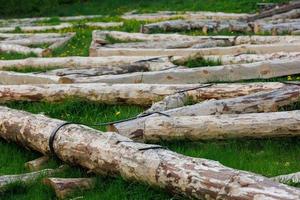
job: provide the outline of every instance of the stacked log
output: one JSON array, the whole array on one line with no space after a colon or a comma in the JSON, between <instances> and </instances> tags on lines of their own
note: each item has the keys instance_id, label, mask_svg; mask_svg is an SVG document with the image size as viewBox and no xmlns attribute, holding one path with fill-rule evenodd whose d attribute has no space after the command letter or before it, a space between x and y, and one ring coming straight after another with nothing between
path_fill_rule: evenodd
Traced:
<instances>
[{"instance_id":1,"label":"stacked log","mask_svg":"<svg viewBox=\"0 0 300 200\"><path fill-rule=\"evenodd\" d=\"M36 85L0 85L0 102L19 101L46 101L50 102L55 101L62 101L68 98L75 97L107 104L131 104L145 106L150 106L153 102L157 102L164 99L166 97L186 90L187 96L195 102L198 102L209 99L218 99L229 98L246 95L262 91L270 91L274 89L279 89L285 85L281 83L257 83L215 84L208 87L206 85L192 84L163 85L153 84L108 84L101 83L97 84L64 84L60 85L56 84Z\"/></svg>"}]
</instances>

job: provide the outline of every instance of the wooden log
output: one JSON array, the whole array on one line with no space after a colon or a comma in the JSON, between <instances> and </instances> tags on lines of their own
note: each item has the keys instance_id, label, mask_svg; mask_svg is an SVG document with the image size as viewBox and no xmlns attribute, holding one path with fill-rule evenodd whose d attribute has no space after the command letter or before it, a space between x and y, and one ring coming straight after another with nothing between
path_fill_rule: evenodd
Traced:
<instances>
[{"instance_id":1,"label":"wooden log","mask_svg":"<svg viewBox=\"0 0 300 200\"><path fill-rule=\"evenodd\" d=\"M270 17L264 18L263 20L267 21L272 20L272 21L276 20L280 20L295 19L300 17L300 9L294 9L288 12L285 12L281 14L274 15Z\"/></svg>"},{"instance_id":2,"label":"wooden log","mask_svg":"<svg viewBox=\"0 0 300 200\"><path fill-rule=\"evenodd\" d=\"M278 23L274 24L262 22L258 22L260 23L255 23L254 33L256 34L261 33L272 33L276 35L277 34L292 33L290 32L296 31L300 29L300 22L296 22Z\"/></svg>"},{"instance_id":3,"label":"wooden log","mask_svg":"<svg viewBox=\"0 0 300 200\"><path fill-rule=\"evenodd\" d=\"M49 25L35 26L37 25L31 26L26 26L4 27L0 27L0 32L10 32L14 31L17 27L23 32L31 32L40 31L57 30L61 30L71 28L75 25L71 23L62 23L58 25ZM103 28L118 27L123 25L123 23L121 22L107 22L109 23L103 22L88 22L83 24L86 26L92 27Z\"/></svg>"},{"instance_id":4,"label":"wooden log","mask_svg":"<svg viewBox=\"0 0 300 200\"><path fill-rule=\"evenodd\" d=\"M75 193L81 192L85 190L89 190L94 188L95 186L95 179L91 178L45 178L43 181L43 183L49 186L54 189L56 196L60 199L65 199L71 196Z\"/></svg>"},{"instance_id":5,"label":"wooden log","mask_svg":"<svg viewBox=\"0 0 300 200\"><path fill-rule=\"evenodd\" d=\"M141 130L142 134L139 139L145 142L158 142L162 140L193 140L191 141L200 140L221 139L244 138L260 138L283 137L294 137L300 135L300 128L299 124L300 116L300 111L289 111L287 112L254 113L248 114L220 115L220 116L211 115L205 116L187 116L165 117L167 116L151 117L146 119Z\"/></svg>"},{"instance_id":6,"label":"wooden log","mask_svg":"<svg viewBox=\"0 0 300 200\"><path fill-rule=\"evenodd\" d=\"M9 53L14 52L24 54L28 54L33 53L41 57L42 56L46 54L46 53L45 49L39 48L32 48L20 45L14 44L10 44L0 43L0 52L4 52Z\"/></svg>"},{"instance_id":7,"label":"wooden log","mask_svg":"<svg viewBox=\"0 0 300 200\"><path fill-rule=\"evenodd\" d=\"M153 60L152 70L156 68L154 64L155 62L158 66L159 63L165 63L169 64L165 67L172 67L170 62L168 62L168 58L164 57L155 59L155 57L139 56L134 57L122 56L100 57L84 57L74 56L72 57L62 57L40 58L30 58L14 60L0 60L0 69L20 68L24 68L30 66L30 67L41 68L57 67L72 68L85 68L89 67L94 68L98 67L109 66L113 67L138 62L147 62L148 59L151 64Z\"/></svg>"},{"instance_id":8,"label":"wooden log","mask_svg":"<svg viewBox=\"0 0 300 200\"><path fill-rule=\"evenodd\" d=\"M203 56L210 55L233 55L245 53L265 54L285 51L286 52L299 52L300 43L296 43L286 44L283 43L273 44L253 45L249 44L224 47L218 47L198 49L196 48L162 49L158 48L157 49L131 48L107 48L92 41L89 51L89 55L94 57L101 56L161 56L188 56L195 53L202 54Z\"/></svg>"},{"instance_id":9,"label":"wooden log","mask_svg":"<svg viewBox=\"0 0 300 200\"><path fill-rule=\"evenodd\" d=\"M29 32L40 31L55 30L59 30L68 28L72 28L73 26L73 24L69 23L61 23L63 24L56 25L52 25L34 26L26 26L8 27L0 27L0 32L10 32L14 31L17 27L21 29L22 32Z\"/></svg>"},{"instance_id":10,"label":"wooden log","mask_svg":"<svg viewBox=\"0 0 300 200\"><path fill-rule=\"evenodd\" d=\"M300 172L296 172L296 173L287 174L283 175L280 175L275 177L271 177L271 180L282 183L299 183L300 181Z\"/></svg>"},{"instance_id":11,"label":"wooden log","mask_svg":"<svg viewBox=\"0 0 300 200\"><path fill-rule=\"evenodd\" d=\"M294 52L290 53L282 52L276 52L278 53L264 54L248 54L228 55L218 55L204 56L200 54L195 54L188 56L184 56L172 57L171 60L178 65L183 65L189 60L203 59L216 62L222 63L222 65L235 64L250 63L263 61L267 60L282 59L288 59L286 58L292 59L297 58L300 56L300 52ZM0 67L1 65L1 60L0 62Z\"/></svg>"},{"instance_id":12,"label":"wooden log","mask_svg":"<svg viewBox=\"0 0 300 200\"><path fill-rule=\"evenodd\" d=\"M0 22L4 24L12 24L21 25L25 24L30 25L34 24L36 22L51 20L51 17L37 17L33 18L26 18L8 19L1 19ZM79 20L90 19L102 17L102 15L81 15L77 16L71 16L59 17L57 18L61 21L70 21Z\"/></svg>"},{"instance_id":13,"label":"wooden log","mask_svg":"<svg viewBox=\"0 0 300 200\"><path fill-rule=\"evenodd\" d=\"M28 169L30 171L38 171L42 169L45 163L47 163L49 161L49 157L47 156L43 156L41 157L36 159L25 163L24 165L26 169Z\"/></svg>"},{"instance_id":14,"label":"wooden log","mask_svg":"<svg viewBox=\"0 0 300 200\"><path fill-rule=\"evenodd\" d=\"M285 84L273 82L275 83L269 83L262 83L240 84L211 84L199 86L191 90L181 91L165 97L165 98L160 101L153 103L153 105L143 113L162 112L171 109L185 106L190 102L196 103L200 102L204 100L213 99L222 99L248 95L253 93L265 91L269 91L281 88Z\"/></svg>"},{"instance_id":15,"label":"wooden log","mask_svg":"<svg viewBox=\"0 0 300 200\"><path fill-rule=\"evenodd\" d=\"M41 74L29 73L22 73L14 72L0 71L0 85L11 85L30 84L44 84L63 83L72 83L72 81L65 77L62 77L50 75Z\"/></svg>"},{"instance_id":16,"label":"wooden log","mask_svg":"<svg viewBox=\"0 0 300 200\"><path fill-rule=\"evenodd\" d=\"M107 40L107 37L111 37L122 41L161 41L165 40L172 41L180 41L178 40L185 41L194 41L208 39L221 39L234 40L235 36L191 36L179 34L150 34L136 33L132 33L116 31L100 31L96 30L94 31L93 32L93 39L95 43L100 44L107 44L111 43Z\"/></svg>"},{"instance_id":17,"label":"wooden log","mask_svg":"<svg viewBox=\"0 0 300 200\"><path fill-rule=\"evenodd\" d=\"M250 32L251 28L249 27L248 23L236 20L228 20L224 21L208 20L204 21L194 20L173 20L171 21L167 21L159 22L143 25L142 24L141 31L141 32L146 33L148 33L160 31L166 32L171 31L179 31L198 30L202 30L205 28L210 31L223 31L225 30L233 32Z\"/></svg>"},{"instance_id":18,"label":"wooden log","mask_svg":"<svg viewBox=\"0 0 300 200\"><path fill-rule=\"evenodd\" d=\"M75 33L70 33L69 35L64 38L60 40L55 42L48 47L47 49L52 50L56 49L57 48L61 47L68 43L75 35Z\"/></svg>"},{"instance_id":19,"label":"wooden log","mask_svg":"<svg viewBox=\"0 0 300 200\"><path fill-rule=\"evenodd\" d=\"M151 13L137 14L133 12L125 13L122 17L123 19L132 20L132 19L136 20L145 21L149 21L166 20L174 18L180 18L194 20L198 19L199 20L210 19L214 20L218 20L225 19L223 20L245 18L249 15L248 14L240 13L242 14L234 13L213 12L185 12L183 13L171 11L159 11L155 13Z\"/></svg>"},{"instance_id":20,"label":"wooden log","mask_svg":"<svg viewBox=\"0 0 300 200\"><path fill-rule=\"evenodd\" d=\"M218 162L205 159L195 158L184 156L165 149L157 145L136 143L129 139L118 134L109 132L105 133L83 126L77 125L68 125L60 128L54 140L54 150L57 155L62 161L80 165L98 174L115 176L120 175L126 179L142 182L154 186L163 188L175 193L178 193L189 198L204 199L264 199L268 198L284 200L300 199L300 190L296 188L274 182L267 178L250 172L236 170L222 165ZM49 139L51 132L64 122L60 120L56 120L40 115L36 115L3 107L0 107L0 113L1 137L9 141L13 141L38 151L45 154L49 153Z\"/></svg>"},{"instance_id":21,"label":"wooden log","mask_svg":"<svg viewBox=\"0 0 300 200\"><path fill-rule=\"evenodd\" d=\"M59 173L63 172L66 168L66 166L62 166L56 169L46 169L34 172L27 173L23 174L13 175L8 175L0 176L0 192L3 192L7 190L10 185L20 183L24 184L28 184L33 182L37 180L43 176L52 176L58 173Z\"/></svg>"},{"instance_id":22,"label":"wooden log","mask_svg":"<svg viewBox=\"0 0 300 200\"><path fill-rule=\"evenodd\" d=\"M75 97L107 104L132 104L144 106L150 106L153 102L157 102L172 94L177 94L177 92L184 90L190 90L186 92L191 101L198 102L209 99L218 99L229 98L246 95L262 91L269 91L283 87L283 83L255 83L215 84L209 87L202 87L202 85L196 84L161 85L155 84L112 84L114 85L106 84L65 84L59 85L55 84L35 85L0 85L0 102L17 101L46 101L50 102L55 101L61 101L68 98ZM194 90L189 89L198 88Z\"/></svg>"},{"instance_id":23,"label":"wooden log","mask_svg":"<svg viewBox=\"0 0 300 200\"><path fill-rule=\"evenodd\" d=\"M251 16L247 18L247 21L253 21L264 18L273 16L274 15L283 13L288 12L294 9L299 9L300 7L300 3L298 2L294 3L281 6L280 7L265 11L256 15Z\"/></svg>"},{"instance_id":24,"label":"wooden log","mask_svg":"<svg viewBox=\"0 0 300 200\"><path fill-rule=\"evenodd\" d=\"M171 116L202 116L209 115L232 114L250 113L267 112L273 112L278 111L279 108L299 101L300 95L300 86L294 85L290 85L268 92L261 92L245 96L220 100L210 100L199 103L194 105L182 107L165 111L164 113ZM138 118L130 121L114 124L108 127L109 130L115 131L122 135L139 140L143 134L143 130L146 119L159 115L157 114L151 114L153 115Z\"/></svg>"},{"instance_id":25,"label":"wooden log","mask_svg":"<svg viewBox=\"0 0 300 200\"><path fill-rule=\"evenodd\" d=\"M115 67L111 67L107 66L108 67L94 68L89 68L75 69L65 68L52 70L47 72L41 74L57 75L56 76L72 78L72 79L76 79L82 77L91 77L105 75L113 75L130 73L137 72L147 72L151 69L145 64L141 63L136 63L138 64L132 64Z\"/></svg>"},{"instance_id":26,"label":"wooden log","mask_svg":"<svg viewBox=\"0 0 300 200\"><path fill-rule=\"evenodd\" d=\"M122 22L85 22L87 23L83 23L87 26L92 27L103 28L107 28L118 27L123 26L124 23Z\"/></svg>"},{"instance_id":27,"label":"wooden log","mask_svg":"<svg viewBox=\"0 0 300 200\"><path fill-rule=\"evenodd\" d=\"M144 83L153 84L157 83L162 84L169 84L184 83L188 84L199 83L207 83L224 81L229 82L254 79L265 79L284 76L295 74L300 74L300 67L299 69L300 60L298 57L293 59L278 59L252 63L231 65L226 65L210 67L203 67L187 69L174 69L162 71L148 72L138 72L130 74L112 75L89 77L69 78L75 83L93 83L97 82L106 83Z\"/></svg>"}]
</instances>

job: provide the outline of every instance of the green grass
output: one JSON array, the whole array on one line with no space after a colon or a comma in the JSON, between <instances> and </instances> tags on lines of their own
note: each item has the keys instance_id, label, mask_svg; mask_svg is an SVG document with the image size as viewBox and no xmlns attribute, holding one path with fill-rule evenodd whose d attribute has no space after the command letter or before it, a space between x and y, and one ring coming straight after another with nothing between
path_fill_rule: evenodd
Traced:
<instances>
[{"instance_id":1,"label":"green grass","mask_svg":"<svg viewBox=\"0 0 300 200\"><path fill-rule=\"evenodd\" d=\"M158 10L176 10L180 11L193 10L201 10L235 12L253 12L256 8L256 3L261 0L234 0L230 1L224 0L201 0L197 1L191 0L166 0L162 1L136 0L107 0L97 1L93 0L85 3L65 4L58 7L52 6L47 9L37 8L33 11L16 13L12 12L2 16L31 16L35 15L54 16L50 19L39 23L53 25L60 23L57 16L85 14L108 14L112 16L73 22L74 27L55 32L76 32L76 36L63 47L54 50L51 56L88 56L89 48L92 38L91 32L95 29L82 25L88 21L124 21L124 27L109 29L130 32L138 32L141 24L147 23L134 20L123 20L117 15L136 9L140 12L150 12ZM281 139L264 139L260 140L246 139L221 141L213 140L202 142L178 141L160 143L174 151L190 156L216 160L227 166L239 169L246 170L270 176L300 171L300 138L283 138ZM143 111L142 107L121 105L105 105L78 99L71 99L58 103L37 102L33 103L27 102L13 102L4 104L9 107L36 113L42 113L50 117L79 123L90 124L119 120L135 116ZM125 181L119 177L99 177L97 179L97 184L95 189L74 196L84 196L84 199L93 200L146 199L153 200L170 199L185 199L168 193L163 190L151 187L143 184ZM0 140L0 175L25 173L24 163L40 156L37 152L27 150L15 144ZM17 184L10 186L10 190L0 194L0 199L13 200L36 200L55 199L55 194L50 188L41 184L41 180L25 186ZM81 168L75 166L63 173L58 174L58 177L87 177L91 175ZM222 63L199 58L195 60L190 59L185 65L189 67L214 66ZM0 59L19 59L36 56L32 54L26 55L11 53L0 53ZM44 72L46 69L28 67L21 70L14 68L9 70L21 72ZM298 75L289 77L274 78L264 81L278 81L299 80ZM58 160L52 159L46 167L50 168L57 167L62 163ZM292 110L300 108L300 102L283 108L281 110ZM200 31L182 32L191 35L203 35ZM112 43L129 41L119 41L114 38L107 38ZM235 35L237 33L223 32L227 35ZM103 131L106 127L93 127ZM275 0L263 2L284 2ZM250 80L244 82L253 82L262 80Z\"/></svg>"},{"instance_id":2,"label":"green grass","mask_svg":"<svg viewBox=\"0 0 300 200\"><path fill-rule=\"evenodd\" d=\"M30 57L37 57L34 53L28 54L12 53L10 53L0 52L0 60L11 60L18 59L22 59Z\"/></svg>"},{"instance_id":3,"label":"green grass","mask_svg":"<svg viewBox=\"0 0 300 200\"><path fill-rule=\"evenodd\" d=\"M211 59L206 59L202 57L197 57L199 58L190 58L185 62L178 64L179 65L185 66L191 68L203 67L210 66L215 66L222 65L222 62L219 60L216 61ZM173 63L176 64L176 62Z\"/></svg>"},{"instance_id":4,"label":"green grass","mask_svg":"<svg viewBox=\"0 0 300 200\"><path fill-rule=\"evenodd\" d=\"M125 12L136 10L139 12L153 12L158 10L193 11L203 10L204 11L213 11L236 12L254 12L258 9L257 4L263 1L259 0L197 0L199 1L191 0L115 0L102 0L76 1L79 3L56 3L60 1L42 0L44 1L30 0L24 0L21 5L18 0L12 0L10 1L4 1L0 6L0 14L4 17L10 17L49 16L58 16L79 15L81 14L86 15L90 14L115 15L119 15ZM288 0L266 0L262 2L288 2Z\"/></svg>"}]
</instances>

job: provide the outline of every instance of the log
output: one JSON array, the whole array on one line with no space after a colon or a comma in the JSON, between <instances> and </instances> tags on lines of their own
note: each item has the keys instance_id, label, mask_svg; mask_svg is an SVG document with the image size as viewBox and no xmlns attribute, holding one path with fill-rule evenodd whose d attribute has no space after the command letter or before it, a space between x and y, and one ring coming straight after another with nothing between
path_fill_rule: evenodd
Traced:
<instances>
[{"instance_id":1,"label":"log","mask_svg":"<svg viewBox=\"0 0 300 200\"><path fill-rule=\"evenodd\" d=\"M125 13L122 17L123 19L132 20L147 21L151 21L166 20L174 18L180 18L194 20L198 19L199 20L210 19L214 20L218 20L225 19L223 20L233 19L237 19L244 18L248 16L248 14L240 13L242 14L234 13L213 12L185 12L183 13L171 11L159 11L155 13L149 13L137 14L133 12Z\"/></svg>"},{"instance_id":2,"label":"log","mask_svg":"<svg viewBox=\"0 0 300 200\"><path fill-rule=\"evenodd\" d=\"M236 38L233 36L191 36L173 33L174 34L150 34L136 33L132 33L116 31L104 31L94 30L93 33L93 40L95 43L102 44L109 44L109 42L106 37L109 37L117 39L123 41L166 41L164 40L173 41L193 41L209 39L222 39L233 40Z\"/></svg>"},{"instance_id":3,"label":"log","mask_svg":"<svg viewBox=\"0 0 300 200\"><path fill-rule=\"evenodd\" d=\"M43 176L52 176L59 173L63 172L66 168L66 166L62 166L56 169L46 169L34 172L27 173L23 174L13 175L8 175L0 176L0 192L5 192L8 188L10 185L15 184L21 183L24 184L28 184L33 182L36 181Z\"/></svg>"},{"instance_id":4,"label":"log","mask_svg":"<svg viewBox=\"0 0 300 200\"><path fill-rule=\"evenodd\" d=\"M10 24L23 25L23 24L30 25L34 24L35 22L39 22L44 21L51 20L51 17L37 17L33 18L25 18L7 19L8 20L2 19L1 18L0 23L6 24ZM77 16L72 16L58 17L60 21L73 21L77 20L92 19L96 18L103 17L102 15L81 15Z\"/></svg>"},{"instance_id":5,"label":"log","mask_svg":"<svg viewBox=\"0 0 300 200\"><path fill-rule=\"evenodd\" d=\"M10 44L0 43L0 52L4 52L9 53L14 52L24 54L29 54L33 53L41 57L42 56L46 54L46 53L45 49L39 48L32 48L15 44Z\"/></svg>"},{"instance_id":6,"label":"log","mask_svg":"<svg viewBox=\"0 0 300 200\"><path fill-rule=\"evenodd\" d=\"M271 177L271 180L278 182L285 183L299 183L300 181L300 172L295 172L297 173L293 173L284 175L280 175L275 177Z\"/></svg>"},{"instance_id":7,"label":"log","mask_svg":"<svg viewBox=\"0 0 300 200\"><path fill-rule=\"evenodd\" d=\"M222 65L237 64L250 63L263 61L267 60L282 59L292 59L297 58L300 56L300 52L294 52L290 53L282 52L276 52L278 53L264 54L248 54L228 55L218 55L204 56L200 54L195 54L188 56L182 56L172 57L171 60L178 65L184 65L187 61L192 60L203 59L216 62L222 63ZM1 60L0 62L0 68L1 66Z\"/></svg>"},{"instance_id":8,"label":"log","mask_svg":"<svg viewBox=\"0 0 300 200\"><path fill-rule=\"evenodd\" d=\"M108 75L89 77L69 78L75 83L94 83L98 82L105 83L128 83L169 84L183 83L190 84L200 83L223 82L221 81L230 82L255 79L265 79L284 76L300 73L300 67L299 69L300 60L298 57L293 59L282 59L268 60L260 62L231 65L226 65L210 67L204 67L185 69L174 69L162 71L148 72L138 72L129 74L113 75Z\"/></svg>"},{"instance_id":9,"label":"log","mask_svg":"<svg viewBox=\"0 0 300 200\"><path fill-rule=\"evenodd\" d=\"M300 9L294 9L288 12L285 12L281 14L274 15L270 17L265 18L262 20L268 21L281 20L296 19L300 17Z\"/></svg>"},{"instance_id":10,"label":"log","mask_svg":"<svg viewBox=\"0 0 300 200\"><path fill-rule=\"evenodd\" d=\"M87 26L92 27L103 28L107 28L118 27L123 26L124 23L122 22L85 22L87 23L83 23Z\"/></svg>"},{"instance_id":11,"label":"log","mask_svg":"<svg viewBox=\"0 0 300 200\"><path fill-rule=\"evenodd\" d=\"M75 35L75 33L70 33L69 36L66 37L61 40L57 41L49 46L47 49L52 50L56 49L57 48L61 47L68 43Z\"/></svg>"},{"instance_id":12,"label":"log","mask_svg":"<svg viewBox=\"0 0 300 200\"><path fill-rule=\"evenodd\" d=\"M213 99L222 99L248 95L253 93L265 91L269 91L281 88L285 84L273 82L275 83L261 83L239 84L211 84L199 86L193 89L177 92L171 95L167 96L163 99L155 103L148 109L143 113L161 112L175 108L182 107L188 104L190 101L194 103L198 103L204 100Z\"/></svg>"},{"instance_id":13,"label":"log","mask_svg":"<svg viewBox=\"0 0 300 200\"><path fill-rule=\"evenodd\" d=\"M42 169L45 163L47 163L49 161L49 157L47 156L43 156L41 157L36 159L25 163L24 165L26 169L28 169L30 171L38 171Z\"/></svg>"},{"instance_id":14,"label":"log","mask_svg":"<svg viewBox=\"0 0 300 200\"><path fill-rule=\"evenodd\" d=\"M215 31L216 32L223 31L228 30L226 31L237 32L249 32L251 31L251 27L246 23L241 21L235 20L218 21L214 20L207 20L203 21L195 20L173 20L171 21L167 21L159 22L143 25L142 24L141 31L143 33L148 33L160 31L166 32L177 31L199 30L202 30L206 35L208 30L211 32Z\"/></svg>"},{"instance_id":15,"label":"log","mask_svg":"<svg viewBox=\"0 0 300 200\"><path fill-rule=\"evenodd\" d=\"M299 9L300 7L300 3L298 2L294 2L296 3L293 3L281 6L280 7L265 11L256 15L251 16L247 18L247 21L254 21L260 19L267 18L265 17L270 17L274 15L284 13L290 11L294 9Z\"/></svg>"},{"instance_id":16,"label":"log","mask_svg":"<svg viewBox=\"0 0 300 200\"><path fill-rule=\"evenodd\" d=\"M168 96L183 90L189 90L185 93L195 102L199 102L208 99L218 99L229 98L246 95L262 91L269 91L283 87L285 85L281 83L264 83L220 84L215 84L209 87L202 87L202 85L188 84L169 85L147 84L114 84L112 85L99 83L101 84L56 84L34 85L0 85L0 102L17 101L46 101L50 102L57 101L62 101L69 98L74 97L107 104L132 104L144 106L150 106L153 102L157 102ZM198 88L194 90L189 89Z\"/></svg>"},{"instance_id":17,"label":"log","mask_svg":"<svg viewBox=\"0 0 300 200\"><path fill-rule=\"evenodd\" d=\"M272 33L273 35L290 33L294 31L296 31L300 29L300 22L296 22L278 23L274 24L262 22L256 22L258 23L254 23L254 32L255 34L264 33Z\"/></svg>"},{"instance_id":18,"label":"log","mask_svg":"<svg viewBox=\"0 0 300 200\"><path fill-rule=\"evenodd\" d=\"M164 49L158 48L154 49L148 48L149 49L141 48L107 48L104 46L100 45L93 41L89 50L89 55L93 57L102 56L162 56L188 56L195 53L202 54L203 56L210 55L233 55L245 53L265 54L279 52L299 52L300 43L293 43L289 44L283 43L273 44L253 45L249 44L232 46L226 47L200 48L190 48L168 49Z\"/></svg>"},{"instance_id":19,"label":"log","mask_svg":"<svg viewBox=\"0 0 300 200\"><path fill-rule=\"evenodd\" d=\"M62 23L58 25L52 25L34 26L25 26L7 27L0 27L0 32L10 32L14 31L17 27L21 29L22 32L30 32L39 31L56 30L60 30L70 28L74 27L73 26L73 24L69 23Z\"/></svg>"},{"instance_id":20,"label":"log","mask_svg":"<svg viewBox=\"0 0 300 200\"><path fill-rule=\"evenodd\" d=\"M4 27L0 27L0 32L10 32L14 31L17 27L23 32L29 32L42 31L57 30L61 30L70 28L74 27L74 24L70 23L62 23L58 25L45 25L39 26L33 25L35 26L26 26ZM88 22L83 24L85 25L85 26L101 28L105 28L118 27L123 25L123 23L121 22L107 22L109 23L103 22Z\"/></svg>"},{"instance_id":21,"label":"log","mask_svg":"<svg viewBox=\"0 0 300 200\"><path fill-rule=\"evenodd\" d=\"M38 74L32 73L22 73L12 72L0 71L0 85L11 85L30 84L44 84L63 83L72 83L72 80L70 80L64 77L55 76L51 75Z\"/></svg>"},{"instance_id":22,"label":"log","mask_svg":"<svg viewBox=\"0 0 300 200\"><path fill-rule=\"evenodd\" d=\"M238 37L232 36L191 36L179 34L151 34L135 33L131 33L115 31L99 31L95 30L93 33L93 41L97 44L104 45L111 44L107 37L116 39L121 41L125 41L126 43L145 42L155 42L162 41L179 42L177 41L186 42L204 42L208 40L224 40L229 42L233 45L246 44L260 44L283 43L295 43L295 42L299 43L300 40L300 36L236 36Z\"/></svg>"},{"instance_id":23,"label":"log","mask_svg":"<svg viewBox=\"0 0 300 200\"><path fill-rule=\"evenodd\" d=\"M60 128L54 140L54 150L56 154L62 161L77 164L94 172L99 174L112 176L119 175L126 179L146 183L152 186L160 187L179 194L184 195L188 198L205 199L271 199L290 200L300 198L300 190L293 187L271 181L270 179L250 172L241 171L226 167L215 161L204 159L188 157L165 149L157 145L137 143L129 139L118 134L109 132L105 133L83 126L77 125L68 125ZM51 132L64 122L60 120L56 120L40 115L35 115L12 109L0 107L0 125L1 129L0 136L9 141L13 141L38 151L44 154L49 153L49 139Z\"/></svg>"},{"instance_id":24,"label":"log","mask_svg":"<svg viewBox=\"0 0 300 200\"><path fill-rule=\"evenodd\" d=\"M300 86L296 85L289 85L278 89L276 89L270 92L261 92L240 97L226 99L216 100L210 100L206 101L193 105L168 110L163 112L164 113L170 116L202 116L209 115L232 114L250 113L267 112L275 112L283 106L289 105L293 103L298 102L300 97ZM119 123L114 124L109 126L108 130L117 132L122 135L139 140L143 134L143 130L145 122L148 118L159 116L158 114L152 114L152 115L141 117L130 121Z\"/></svg>"},{"instance_id":25,"label":"log","mask_svg":"<svg viewBox=\"0 0 300 200\"><path fill-rule=\"evenodd\" d=\"M286 112L255 113L247 114L234 114L215 116L216 115L200 116L180 116L168 117L164 116L152 117L146 119L141 130L143 134L138 138L144 142L158 142L162 140L166 140L170 141L175 140L189 140L193 141L198 140L223 139L242 138L261 138L284 137L294 137L300 135L300 128L299 124L300 116L300 111L290 111Z\"/></svg>"},{"instance_id":26,"label":"log","mask_svg":"<svg viewBox=\"0 0 300 200\"><path fill-rule=\"evenodd\" d=\"M123 56L101 57L85 57L73 56L71 57L62 57L40 58L30 58L14 60L0 60L0 69L4 69L17 68L24 68L30 66L30 67L41 68L61 67L68 68L85 68L89 67L93 68L105 66L111 66L111 67L138 62L143 62L141 61L147 62L148 59L150 63L160 63L168 62L168 58L164 57L155 59L155 57L145 57L141 56L133 57ZM153 68L156 68L155 65L153 64ZM171 67L171 65L167 65L167 67ZM167 63L170 64L172 63Z\"/></svg>"},{"instance_id":27,"label":"log","mask_svg":"<svg viewBox=\"0 0 300 200\"><path fill-rule=\"evenodd\" d=\"M85 190L89 190L94 188L95 186L95 179L91 178L45 178L43 181L43 183L49 186L54 189L56 196L60 199L65 199L71 196L75 193L81 192Z\"/></svg>"}]
</instances>

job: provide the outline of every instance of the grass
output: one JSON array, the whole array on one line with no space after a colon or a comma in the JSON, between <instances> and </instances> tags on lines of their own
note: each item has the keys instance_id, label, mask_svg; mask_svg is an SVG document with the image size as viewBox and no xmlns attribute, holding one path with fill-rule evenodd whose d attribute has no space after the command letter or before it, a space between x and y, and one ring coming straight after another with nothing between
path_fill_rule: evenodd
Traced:
<instances>
[{"instance_id":1,"label":"grass","mask_svg":"<svg viewBox=\"0 0 300 200\"><path fill-rule=\"evenodd\" d=\"M261 0L234 0L230 1L224 0L195 1L191 0L166 0L162 1L122 0L109 0L97 1L93 0L85 3L77 3L48 9L43 11L39 10L31 13L9 14L13 16L30 16L34 15L53 16L50 20L43 21L38 24L56 25L60 22L57 16L66 15L91 14L110 14L111 16L88 20L82 20L78 22L72 22L74 27L56 32L76 32L76 36L65 46L54 50L51 56L88 56L92 35L93 28L84 26L83 23L89 21L124 21L124 27L110 29L112 30L131 32L138 32L141 24L147 23L134 20L122 20L118 15L137 8L138 12L150 12L158 10L176 10L180 11L191 10L203 10L233 12L251 12L256 9L256 3ZM247 170L268 176L274 176L282 174L300 171L300 138L284 138L280 139L264 139L260 140L246 139L221 141L213 140L202 142L178 141L160 143L174 151L190 156L216 160L227 166L243 170ZM105 105L78 99L69 99L63 102L57 103L37 102L33 103L27 102L12 102L5 104L6 106L35 113L42 113L50 117L87 124L92 124L128 118L140 113L145 109L137 106L113 105ZM119 177L97 177L97 184L95 189L82 193L77 194L74 196L84 196L84 199L93 200L143 199L147 200L176 199L185 199L168 193L163 190L147 186L143 184L125 181ZM27 150L17 145L0 140L0 175L25 173L24 162L40 157L39 153ZM50 188L41 184L40 180L26 186L17 184L11 186L10 190L0 195L0 199L13 200L34 200L55 199L55 194ZM76 166L57 176L61 177L83 177L92 176L84 170ZM190 60L184 64L189 67L214 66L222 63L201 59ZM24 55L12 53L8 54L0 53L0 59L20 59L36 55ZM28 67L22 70L14 68L9 70L21 72L42 72L46 69ZM275 81L298 80L298 74L290 77L281 77L264 81ZM62 163L53 158L46 167L50 168L57 167ZM300 108L300 103L282 108L282 110L292 110ZM200 31L185 32L191 35L202 35ZM129 41L117 41L113 38L107 38L112 43ZM106 127L93 127L103 131ZM265 2L280 2L275 0ZM228 35L233 33L223 32ZM259 81L251 80L247 82Z\"/></svg>"},{"instance_id":2,"label":"grass","mask_svg":"<svg viewBox=\"0 0 300 200\"><path fill-rule=\"evenodd\" d=\"M204 0L155 0L157 1L149 0L102 0L76 1L79 3L59 3L47 0L37 1L35 5L33 0L25 0L24 4L20 5L18 0L13 0L9 1L4 1L0 6L1 9L0 14L4 17L8 17L53 16L86 15L94 14L113 15L119 15L129 11L136 10L139 12L154 12L158 10L193 11L203 10L204 11L241 12L255 12L258 8L257 3L261 3L261 0ZM288 0L264 0L264 2L288 2Z\"/></svg>"}]
</instances>

